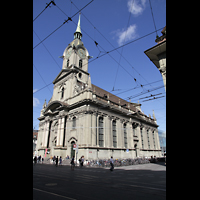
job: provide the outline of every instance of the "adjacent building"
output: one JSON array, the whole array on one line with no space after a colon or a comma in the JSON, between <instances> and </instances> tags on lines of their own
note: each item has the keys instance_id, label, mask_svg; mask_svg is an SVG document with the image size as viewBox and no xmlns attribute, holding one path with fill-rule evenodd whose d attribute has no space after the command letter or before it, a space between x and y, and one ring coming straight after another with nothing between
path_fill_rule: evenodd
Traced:
<instances>
[{"instance_id":1,"label":"adjacent building","mask_svg":"<svg viewBox=\"0 0 200 200\"><path fill-rule=\"evenodd\" d=\"M154 156L161 157L161 152L155 115L153 117L145 115L141 110L141 104L128 102L91 83L91 78L88 72L88 60L91 58L88 51L82 41L82 36L80 24L80 15L73 41L67 46L63 53L63 62L62 69L53 82L54 88L52 97L47 105L45 100L39 119L39 128L37 145L38 155L44 155L47 151L46 157L53 155L65 157L68 155L71 157L75 155L74 144L78 144L78 157L84 155L86 159L101 159L113 157L116 158L132 158L145 156L147 157Z\"/></svg>"},{"instance_id":2,"label":"adjacent building","mask_svg":"<svg viewBox=\"0 0 200 200\"><path fill-rule=\"evenodd\" d=\"M162 36L156 38L155 42L157 42L157 45L145 51L144 52L154 64L158 69L160 72L162 76L165 89L166 92L166 25L161 32L162 34Z\"/></svg>"}]
</instances>

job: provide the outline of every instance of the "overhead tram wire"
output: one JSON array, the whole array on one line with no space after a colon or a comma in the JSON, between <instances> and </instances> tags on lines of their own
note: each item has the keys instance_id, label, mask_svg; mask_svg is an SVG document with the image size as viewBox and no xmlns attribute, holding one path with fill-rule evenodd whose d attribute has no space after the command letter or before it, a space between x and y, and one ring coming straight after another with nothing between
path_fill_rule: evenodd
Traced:
<instances>
[{"instance_id":1,"label":"overhead tram wire","mask_svg":"<svg viewBox=\"0 0 200 200\"><path fill-rule=\"evenodd\" d=\"M155 30L156 30L156 25L155 22L153 14L152 6L151 5L151 1L149 0L150 7L153 21ZM158 36L157 31L156 32L156 38Z\"/></svg>"},{"instance_id":2,"label":"overhead tram wire","mask_svg":"<svg viewBox=\"0 0 200 200\"><path fill-rule=\"evenodd\" d=\"M40 42L35 46L32 48L34 49L49 37L55 32L62 27L65 23L69 21L69 20L72 21L72 18L77 15L77 14L91 3L95 0L93 0L91 1L82 8L71 17L67 17L69 18L62 23L64 24L62 24L51 33Z\"/></svg>"},{"instance_id":3,"label":"overhead tram wire","mask_svg":"<svg viewBox=\"0 0 200 200\"><path fill-rule=\"evenodd\" d=\"M110 51L105 53L102 55L101 56L97 57L94 59L88 62L88 63L92 62L97 59L101 57L107 55L105 54L109 54L109 53L118 49L122 47L123 46L125 46L134 42L141 39L146 37L156 32L154 31L141 37L135 40L133 40L123 45L113 49L113 50ZM45 86L41 88L35 92L34 93L38 92L39 91L52 84L52 82L50 83ZM156 31L158 31L164 28L161 28ZM147 83L149 84L148 81ZM144 84L143 86L145 86Z\"/></svg>"},{"instance_id":4,"label":"overhead tram wire","mask_svg":"<svg viewBox=\"0 0 200 200\"><path fill-rule=\"evenodd\" d=\"M51 1L51 2L47 4L46 2L47 5L40 13L33 21L34 22L46 9L47 8L49 7L51 3L55 6L56 6L55 2L53 1Z\"/></svg>"},{"instance_id":5,"label":"overhead tram wire","mask_svg":"<svg viewBox=\"0 0 200 200\"><path fill-rule=\"evenodd\" d=\"M135 77L134 77L121 65L120 64L117 60L112 57L109 53L118 49L127 45L128 44L129 44L143 38L152 34L156 32L155 31L139 38L130 42L113 49L114 50L112 50L108 52L101 46L88 34L83 29L82 27L82 31L94 42L96 46L99 46L103 49L105 53L101 55L99 54L103 52L103 51L100 51L98 47L98 49L100 52L96 58L88 62L88 65L91 61L92 62L97 59L107 54L117 63L134 79L134 81L139 83L142 88L144 86L136 80ZM90 22L91 21L87 19L83 13L81 14L89 21L92 26L96 29L96 27ZM57 6L60 11L67 16L68 16L64 11ZM78 8L71 0L71 4L72 2L77 9L78 9ZM143 76L142 78L148 83L148 82ZM138 73L141 77L140 73L135 70L137 69L133 69ZM135 68L132 65L130 66L133 68ZM76 23L72 21L73 23L77 25ZM163 29L162 27L161 29L157 29L159 30ZM119 52L118 53L121 55Z\"/></svg>"},{"instance_id":6,"label":"overhead tram wire","mask_svg":"<svg viewBox=\"0 0 200 200\"><path fill-rule=\"evenodd\" d=\"M34 64L33 65L34 67L43 81L51 94L52 96L52 93L48 87L48 86L40 73Z\"/></svg>"},{"instance_id":7,"label":"overhead tram wire","mask_svg":"<svg viewBox=\"0 0 200 200\"><path fill-rule=\"evenodd\" d=\"M94 42L97 47L99 51L99 53L97 57L94 59L96 59L102 56L103 55L105 55L109 52L105 52L107 51L95 41L86 31L85 32L83 28L82 27L82 32L84 32L84 34L85 34ZM135 77L132 76L119 62L109 54L110 57L120 66L135 80L136 81ZM68 17L68 16L62 9L57 6L60 11ZM100 50L98 46L100 46L103 51ZM72 22L77 25L73 20ZM101 53L105 53L103 54L100 56ZM87 62L89 63L92 61Z\"/></svg>"},{"instance_id":8,"label":"overhead tram wire","mask_svg":"<svg viewBox=\"0 0 200 200\"><path fill-rule=\"evenodd\" d=\"M107 39L92 23L83 13L82 14L91 25L101 34L112 47L114 47ZM122 56L132 68L133 69L148 83L150 83L133 67L127 60L124 56ZM110 52L107 52L101 47L106 53L102 54L104 55L99 56L102 51L99 50L99 47L98 49L100 52L96 58L88 62L89 63L102 56L106 55L106 54ZM88 37L92 39L97 47L98 43L90 36L83 30ZM122 47L123 45L117 48L114 48L114 50L115 50L121 55L117 49ZM70 2L78 9L79 9L71 0ZM114 62L120 63L118 62L109 54L110 57L114 60L116 61ZM156 32L157 34L157 31L163 29L162 27L161 29L156 30L152 33ZM120 65L126 72L128 72L124 69L126 68L124 68ZM142 86L144 85L140 84L141 87L144 87ZM136 79L134 77L134 79L136 83ZM128 43L124 45L124 46L126 45L130 43ZM63 11L62 12L66 15ZM129 71L128 74L130 75ZM153 88L152 85L151 87ZM150 34L152 34L151 32Z\"/></svg>"},{"instance_id":9,"label":"overhead tram wire","mask_svg":"<svg viewBox=\"0 0 200 200\"><path fill-rule=\"evenodd\" d=\"M123 51L123 47L122 47L120 56L119 60L116 74L113 87L113 91L116 91L114 89L117 77L120 64ZM132 13L130 12L129 16L126 30L124 40L123 41L123 45L126 40L127 33L130 20ZM134 0L132 0L131 11L132 9L132 8Z\"/></svg>"},{"instance_id":10,"label":"overhead tram wire","mask_svg":"<svg viewBox=\"0 0 200 200\"><path fill-rule=\"evenodd\" d=\"M94 28L94 30L97 30L100 35L114 48L116 48L104 35L100 32L88 18L82 13L82 14L86 19ZM118 50L116 50L118 54L119 52L120 57L124 58L124 59L131 67L133 69L145 80L141 75L132 65ZM95 39L94 37L94 39L92 38L85 32L86 34L87 35L93 40L95 44L99 51L99 53L97 57L97 59L102 52L103 54L103 51L100 50L98 46L98 44ZM79 9L75 4L71 1L72 4L78 9ZM134 79L136 83L136 79L134 77ZM106 53L105 49L104 51ZM130 15L129 18L130 20ZM102 46L101 48L103 49ZM110 57L113 59L111 56Z\"/></svg>"},{"instance_id":11,"label":"overhead tram wire","mask_svg":"<svg viewBox=\"0 0 200 200\"><path fill-rule=\"evenodd\" d=\"M112 50L107 52L105 50L103 51L107 53L102 54L104 55L99 56L92 60L88 62L88 63L92 62L97 59L107 54L109 54L109 53L118 49L134 42L150 35L154 33L155 31L153 32L152 32L137 39L131 41L125 44L113 49ZM130 75L129 72L127 72L127 70L120 65L125 71ZM119 63L110 55L109 55L111 58L115 60L115 62ZM84 32L95 42L85 31L82 32ZM66 15L58 6L57 7ZM131 78L134 78L135 82L137 80L133 77ZM80 10L73 16L74 17ZM144 87L142 86L144 85L140 84L141 87ZM159 29L157 31L163 29L163 28ZM137 73L141 76L138 71ZM40 90L42 89L46 87L44 87L40 89ZM88 5L89 5L88 3L85 7ZM90 4L92 2L91 0ZM82 10L84 7L81 9ZM102 46L101 48L103 49ZM52 83L48 84L49 85ZM133 66L132 67L133 69ZM147 82L148 84L148 81Z\"/></svg>"},{"instance_id":12,"label":"overhead tram wire","mask_svg":"<svg viewBox=\"0 0 200 200\"><path fill-rule=\"evenodd\" d=\"M42 43L45 48L49 54L52 58L59 68L60 70L61 68L59 65L50 52L44 44L45 43ZM40 41L41 41L41 40L34 30L33 31Z\"/></svg>"}]
</instances>

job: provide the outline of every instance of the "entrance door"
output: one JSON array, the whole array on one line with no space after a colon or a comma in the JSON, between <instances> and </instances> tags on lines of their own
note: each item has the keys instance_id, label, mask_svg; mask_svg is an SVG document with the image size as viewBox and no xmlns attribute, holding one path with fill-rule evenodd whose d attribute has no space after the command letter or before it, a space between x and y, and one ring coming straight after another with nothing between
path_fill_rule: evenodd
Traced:
<instances>
[{"instance_id":1,"label":"entrance door","mask_svg":"<svg viewBox=\"0 0 200 200\"><path fill-rule=\"evenodd\" d=\"M73 140L71 143L71 159L74 155L75 158L75 150L73 150L73 146L75 143Z\"/></svg>"}]
</instances>

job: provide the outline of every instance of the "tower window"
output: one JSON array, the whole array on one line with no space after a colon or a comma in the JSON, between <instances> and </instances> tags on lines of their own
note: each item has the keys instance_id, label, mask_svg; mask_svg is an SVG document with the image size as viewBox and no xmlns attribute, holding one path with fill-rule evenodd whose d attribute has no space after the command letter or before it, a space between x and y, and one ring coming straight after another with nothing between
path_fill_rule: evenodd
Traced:
<instances>
[{"instance_id":1,"label":"tower window","mask_svg":"<svg viewBox=\"0 0 200 200\"><path fill-rule=\"evenodd\" d=\"M64 88L63 86L61 93L61 98L65 97L64 96Z\"/></svg>"},{"instance_id":2,"label":"tower window","mask_svg":"<svg viewBox=\"0 0 200 200\"><path fill-rule=\"evenodd\" d=\"M82 68L82 60L80 58L79 63L79 68L83 69Z\"/></svg>"},{"instance_id":3,"label":"tower window","mask_svg":"<svg viewBox=\"0 0 200 200\"><path fill-rule=\"evenodd\" d=\"M67 61L67 67L69 67L69 58Z\"/></svg>"},{"instance_id":4,"label":"tower window","mask_svg":"<svg viewBox=\"0 0 200 200\"><path fill-rule=\"evenodd\" d=\"M73 117L72 122L72 129L75 129L76 127L76 117Z\"/></svg>"}]
</instances>

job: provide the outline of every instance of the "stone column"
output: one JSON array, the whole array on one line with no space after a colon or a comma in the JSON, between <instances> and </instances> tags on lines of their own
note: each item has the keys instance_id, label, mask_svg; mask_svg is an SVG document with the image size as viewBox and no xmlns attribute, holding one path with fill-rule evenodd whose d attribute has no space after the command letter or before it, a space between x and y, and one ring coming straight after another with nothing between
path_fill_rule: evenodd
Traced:
<instances>
[{"instance_id":1,"label":"stone column","mask_svg":"<svg viewBox=\"0 0 200 200\"><path fill-rule=\"evenodd\" d=\"M60 135L61 129L62 117L60 115L56 118L58 118L58 124L57 137L57 141L56 145L57 147L60 146Z\"/></svg>"},{"instance_id":2,"label":"stone column","mask_svg":"<svg viewBox=\"0 0 200 200\"><path fill-rule=\"evenodd\" d=\"M118 122L119 126L118 127L118 134L117 132L119 145L118 147L124 148L124 129L123 124L124 120L120 119Z\"/></svg>"},{"instance_id":3,"label":"stone column","mask_svg":"<svg viewBox=\"0 0 200 200\"><path fill-rule=\"evenodd\" d=\"M141 146L141 149L144 149L144 125L142 124L140 124L139 128L140 134L139 133L140 136L141 141L140 139ZM142 135L141 132L141 128L142 130ZM143 147L142 145L143 142ZM142 142L142 140L143 140L143 141Z\"/></svg>"},{"instance_id":4,"label":"stone column","mask_svg":"<svg viewBox=\"0 0 200 200\"><path fill-rule=\"evenodd\" d=\"M96 125L96 114L94 111L91 115L91 131L92 137L91 135L92 139L92 146L96 146L96 128L97 130Z\"/></svg>"},{"instance_id":5,"label":"stone column","mask_svg":"<svg viewBox=\"0 0 200 200\"><path fill-rule=\"evenodd\" d=\"M111 141L113 141L112 130L112 120L111 116L108 116L108 120L107 118L108 122L109 133L108 138L108 144L107 142L108 146L106 147L112 147L113 146L113 142Z\"/></svg>"},{"instance_id":6,"label":"stone column","mask_svg":"<svg viewBox=\"0 0 200 200\"><path fill-rule=\"evenodd\" d=\"M151 128L150 127L149 133L150 147L151 150L154 149L153 138L153 132L152 134L153 129Z\"/></svg>"},{"instance_id":7,"label":"stone column","mask_svg":"<svg viewBox=\"0 0 200 200\"><path fill-rule=\"evenodd\" d=\"M144 149L148 149L148 145L147 136L147 131L148 127L146 125L143 130L143 139L144 145Z\"/></svg>"},{"instance_id":8,"label":"stone column","mask_svg":"<svg viewBox=\"0 0 200 200\"><path fill-rule=\"evenodd\" d=\"M106 116L104 117L105 121L105 133L104 131L105 135L104 137L105 139L105 147L108 147L109 143L109 137L111 133L111 130L109 120L109 116Z\"/></svg>"},{"instance_id":9,"label":"stone column","mask_svg":"<svg viewBox=\"0 0 200 200\"><path fill-rule=\"evenodd\" d=\"M48 116L45 120L45 127L43 141L43 147L47 147L47 140L49 131L49 127L50 119Z\"/></svg>"},{"instance_id":10,"label":"stone column","mask_svg":"<svg viewBox=\"0 0 200 200\"><path fill-rule=\"evenodd\" d=\"M134 148L133 136L133 132L132 123L127 123L127 142L128 144L127 145L128 149L133 148Z\"/></svg>"},{"instance_id":11,"label":"stone column","mask_svg":"<svg viewBox=\"0 0 200 200\"><path fill-rule=\"evenodd\" d=\"M154 135L156 142L156 149L159 150L160 150L160 145L158 133L158 132L157 128L154 132L155 135Z\"/></svg>"},{"instance_id":12,"label":"stone column","mask_svg":"<svg viewBox=\"0 0 200 200\"><path fill-rule=\"evenodd\" d=\"M61 121L60 132L60 137L59 146L63 146L64 130L64 124L65 116L62 116L60 120Z\"/></svg>"}]
</instances>

